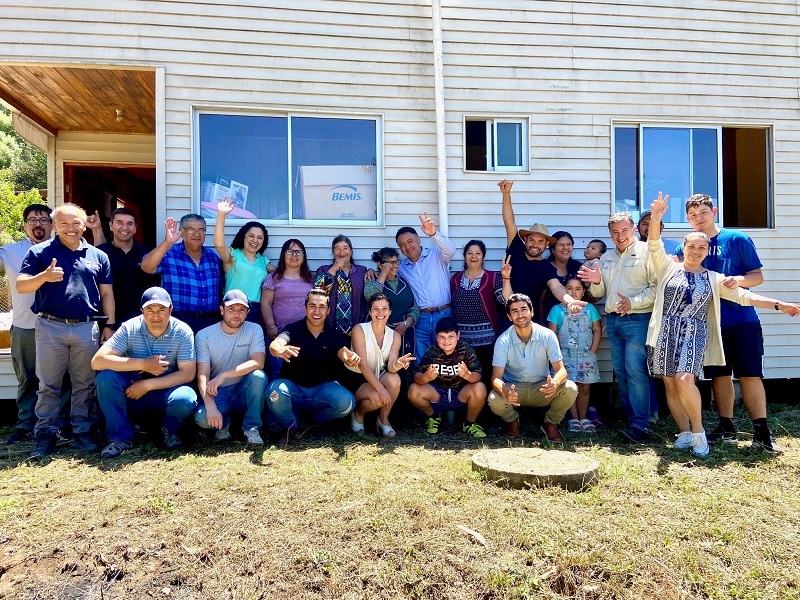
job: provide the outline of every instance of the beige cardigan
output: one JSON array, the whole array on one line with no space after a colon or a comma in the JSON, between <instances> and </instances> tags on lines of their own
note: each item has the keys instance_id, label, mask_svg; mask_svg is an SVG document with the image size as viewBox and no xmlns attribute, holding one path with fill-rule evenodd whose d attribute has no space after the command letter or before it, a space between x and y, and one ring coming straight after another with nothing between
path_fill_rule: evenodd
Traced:
<instances>
[{"instance_id":1,"label":"beige cardigan","mask_svg":"<svg viewBox=\"0 0 800 600\"><path fill-rule=\"evenodd\" d=\"M720 297L745 306L750 306L751 293L746 289L737 287L733 289L725 287L722 283L725 275L709 270L709 281L711 285L713 300L708 309L706 320L708 328L708 338L704 358L704 366L725 365L725 359L722 344L720 321ZM648 240L648 247L651 261L658 279L655 302L651 318L649 322L646 344L654 348L658 342L658 337L661 327L666 283L672 274L681 267L665 253L662 240Z\"/></svg>"}]
</instances>

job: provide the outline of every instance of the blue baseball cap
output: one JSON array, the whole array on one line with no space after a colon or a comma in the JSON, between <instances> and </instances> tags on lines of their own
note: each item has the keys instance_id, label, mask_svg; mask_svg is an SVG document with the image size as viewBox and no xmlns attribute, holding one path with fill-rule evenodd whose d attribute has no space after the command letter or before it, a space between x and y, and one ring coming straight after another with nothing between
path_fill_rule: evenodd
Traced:
<instances>
[{"instance_id":1,"label":"blue baseball cap","mask_svg":"<svg viewBox=\"0 0 800 600\"><path fill-rule=\"evenodd\" d=\"M141 308L144 308L152 304L158 304L165 307L172 307L172 302L171 297L165 289L161 287L151 287L144 292L141 299Z\"/></svg>"}]
</instances>

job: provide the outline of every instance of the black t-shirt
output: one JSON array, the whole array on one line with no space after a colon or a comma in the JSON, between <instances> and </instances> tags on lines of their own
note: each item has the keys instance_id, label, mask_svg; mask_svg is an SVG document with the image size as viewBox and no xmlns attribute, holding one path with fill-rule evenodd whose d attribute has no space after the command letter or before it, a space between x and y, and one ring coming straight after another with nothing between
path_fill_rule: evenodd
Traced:
<instances>
[{"instance_id":1,"label":"black t-shirt","mask_svg":"<svg viewBox=\"0 0 800 600\"><path fill-rule=\"evenodd\" d=\"M545 321L546 315L538 314L542 293L547 289L547 282L558 277L555 267L548 260L529 260L525 252L525 244L517 234L507 249L507 255L511 257L511 284L513 293L522 293L528 295L533 303L535 315L533 320L542 325Z\"/></svg>"},{"instance_id":2,"label":"black t-shirt","mask_svg":"<svg viewBox=\"0 0 800 600\"><path fill-rule=\"evenodd\" d=\"M140 314L141 296L147 288L160 285L160 276L148 274L143 272L140 265L144 256L151 250L142 244L134 241L132 247L127 253L110 242L104 243L97 247L108 255L111 266L115 304L115 318L117 323L121 323Z\"/></svg>"},{"instance_id":3,"label":"black t-shirt","mask_svg":"<svg viewBox=\"0 0 800 600\"><path fill-rule=\"evenodd\" d=\"M349 347L349 342L344 335L330 327L326 324L321 333L316 337L309 330L305 318L286 326L280 335L289 337L288 345L300 347L299 355L288 362L284 361L279 378L287 379L303 387L314 387L324 383L339 380L342 370L342 364L336 353L343 347Z\"/></svg>"},{"instance_id":4,"label":"black t-shirt","mask_svg":"<svg viewBox=\"0 0 800 600\"><path fill-rule=\"evenodd\" d=\"M436 369L439 376L430 383L445 389L458 389L468 383L457 374L459 363L464 362L470 371L481 373L481 364L473 348L468 344L460 340L455 349L449 356L436 344L431 345L426 351L419 364L417 372L424 373L432 363Z\"/></svg>"}]
</instances>

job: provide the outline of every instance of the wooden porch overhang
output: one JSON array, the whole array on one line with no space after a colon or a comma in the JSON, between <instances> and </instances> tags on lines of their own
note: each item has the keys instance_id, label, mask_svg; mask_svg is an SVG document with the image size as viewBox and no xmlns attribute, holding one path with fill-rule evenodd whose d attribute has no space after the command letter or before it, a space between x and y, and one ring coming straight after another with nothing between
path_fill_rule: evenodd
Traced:
<instances>
[{"instance_id":1,"label":"wooden porch overhang","mask_svg":"<svg viewBox=\"0 0 800 600\"><path fill-rule=\"evenodd\" d=\"M12 64L0 64L0 98L41 127L54 135L62 131L102 133L155 134L155 71L118 68L87 68L71 66Z\"/></svg>"}]
</instances>

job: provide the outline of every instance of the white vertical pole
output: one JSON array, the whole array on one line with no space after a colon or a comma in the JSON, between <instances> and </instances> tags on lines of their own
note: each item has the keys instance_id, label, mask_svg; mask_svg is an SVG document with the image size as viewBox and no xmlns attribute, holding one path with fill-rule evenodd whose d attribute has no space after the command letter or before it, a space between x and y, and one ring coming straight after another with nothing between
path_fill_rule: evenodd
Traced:
<instances>
[{"instance_id":1,"label":"white vertical pole","mask_svg":"<svg viewBox=\"0 0 800 600\"><path fill-rule=\"evenodd\" d=\"M446 235L448 234L447 169L446 159L444 87L443 76L443 53L441 15L441 0L432 0L433 53L434 61L434 81L435 103L438 184L439 230Z\"/></svg>"}]
</instances>

